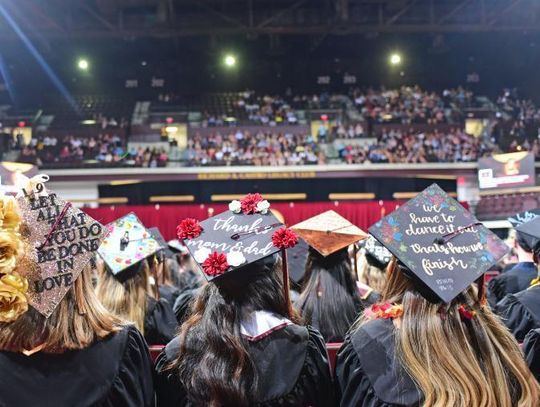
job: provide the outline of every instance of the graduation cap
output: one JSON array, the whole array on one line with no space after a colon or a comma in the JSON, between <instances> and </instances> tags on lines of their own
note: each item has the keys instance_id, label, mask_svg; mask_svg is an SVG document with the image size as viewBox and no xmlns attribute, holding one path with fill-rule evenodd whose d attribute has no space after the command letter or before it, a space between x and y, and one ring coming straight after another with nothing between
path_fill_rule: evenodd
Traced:
<instances>
[{"instance_id":1,"label":"graduation cap","mask_svg":"<svg viewBox=\"0 0 540 407\"><path fill-rule=\"evenodd\" d=\"M540 216L540 208L536 208L536 209L529 210L527 211L521 212L512 216L507 219L512 225L515 228L522 224L530 221L539 216Z\"/></svg>"},{"instance_id":2,"label":"graduation cap","mask_svg":"<svg viewBox=\"0 0 540 407\"><path fill-rule=\"evenodd\" d=\"M138 264L145 259L159 251L161 247L158 242L140 221L134 213L130 213L106 225L108 232L98 251L102 258L114 276L118 276L127 269L133 270L132 266Z\"/></svg>"},{"instance_id":3,"label":"graduation cap","mask_svg":"<svg viewBox=\"0 0 540 407\"><path fill-rule=\"evenodd\" d=\"M364 249L366 253L366 258L368 262L373 261L377 267L385 269L388 264L391 261L392 255L390 252L371 235L369 235L367 239L364 240Z\"/></svg>"},{"instance_id":4,"label":"graduation cap","mask_svg":"<svg viewBox=\"0 0 540 407\"><path fill-rule=\"evenodd\" d=\"M172 257L175 253L170 249L169 245L162 235L158 227L153 227L148 229L148 230L152 236L158 243L160 247L160 249L165 255L168 258Z\"/></svg>"},{"instance_id":5,"label":"graduation cap","mask_svg":"<svg viewBox=\"0 0 540 407\"><path fill-rule=\"evenodd\" d=\"M530 247L533 248L540 242L540 217L535 217L535 218L516 227L516 231L524 236L525 239L530 243Z\"/></svg>"},{"instance_id":6,"label":"graduation cap","mask_svg":"<svg viewBox=\"0 0 540 407\"><path fill-rule=\"evenodd\" d=\"M35 249L30 252L30 257L22 269L27 269L25 276L28 282L28 296L30 305L47 318L50 316L72 286L99 247L106 230L101 224L71 204L57 197L56 194L46 189L43 183L49 178L27 180L23 193L18 194L17 202L22 220L21 233L26 237L29 245Z\"/></svg>"},{"instance_id":7,"label":"graduation cap","mask_svg":"<svg viewBox=\"0 0 540 407\"><path fill-rule=\"evenodd\" d=\"M299 223L291 227L295 232L320 254L325 257L367 237L366 233L333 210L325 212Z\"/></svg>"},{"instance_id":8,"label":"graduation cap","mask_svg":"<svg viewBox=\"0 0 540 407\"><path fill-rule=\"evenodd\" d=\"M449 303L510 250L504 242L488 229L456 201L450 197L437 185L433 184L401 207L372 226L368 231L395 256L410 272L420 293L429 301Z\"/></svg>"},{"instance_id":9,"label":"graduation cap","mask_svg":"<svg viewBox=\"0 0 540 407\"><path fill-rule=\"evenodd\" d=\"M189 252L187 248L181 241L177 239L172 239L174 240L170 240L167 242L168 246L173 253L189 254Z\"/></svg>"},{"instance_id":10,"label":"graduation cap","mask_svg":"<svg viewBox=\"0 0 540 407\"><path fill-rule=\"evenodd\" d=\"M287 250L287 255L289 274L292 281L297 284L300 284L304 276L305 272L305 267L309 252L309 246L303 239L299 238L297 245Z\"/></svg>"},{"instance_id":11,"label":"graduation cap","mask_svg":"<svg viewBox=\"0 0 540 407\"><path fill-rule=\"evenodd\" d=\"M181 221L177 228L178 236L185 244L202 271L206 279L210 281L228 275L236 275L235 271L241 269L247 265L272 255L280 251L294 246L298 240L295 234L283 226L269 210L269 203L258 194L249 194L241 201L233 201L229 206L229 210L201 222L189 218ZM284 270L287 262L284 258Z\"/></svg>"}]
</instances>

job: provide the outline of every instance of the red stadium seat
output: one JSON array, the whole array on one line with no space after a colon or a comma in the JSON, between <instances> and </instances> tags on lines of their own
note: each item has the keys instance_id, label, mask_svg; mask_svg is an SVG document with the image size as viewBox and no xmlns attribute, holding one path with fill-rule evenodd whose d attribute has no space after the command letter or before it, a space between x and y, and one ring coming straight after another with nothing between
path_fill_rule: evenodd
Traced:
<instances>
[{"instance_id":1,"label":"red stadium seat","mask_svg":"<svg viewBox=\"0 0 540 407\"><path fill-rule=\"evenodd\" d=\"M326 346L329 358L329 362L331 371L333 373L335 368L336 358L338 350L342 347L342 343L327 343Z\"/></svg>"}]
</instances>

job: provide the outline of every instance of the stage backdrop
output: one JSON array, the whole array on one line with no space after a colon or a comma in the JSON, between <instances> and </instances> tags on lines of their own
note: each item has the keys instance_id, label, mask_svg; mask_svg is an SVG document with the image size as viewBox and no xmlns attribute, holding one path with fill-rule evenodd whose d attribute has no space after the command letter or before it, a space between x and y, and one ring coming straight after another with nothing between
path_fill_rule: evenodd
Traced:
<instances>
[{"instance_id":1,"label":"stage backdrop","mask_svg":"<svg viewBox=\"0 0 540 407\"><path fill-rule=\"evenodd\" d=\"M85 212L103 224L108 223L128 213L134 212L146 227L158 227L167 240L175 238L175 229L180 220L187 217L191 217L201 221L212 215L227 210L227 204L202 204L200 205L175 205L115 206L105 206L97 208L83 208ZM385 201L373 202L341 202L337 203L329 202L313 202L291 203L271 202L272 208L280 212L289 226L330 209L334 210L365 231L383 216L393 211L401 203L396 201Z\"/></svg>"}]
</instances>

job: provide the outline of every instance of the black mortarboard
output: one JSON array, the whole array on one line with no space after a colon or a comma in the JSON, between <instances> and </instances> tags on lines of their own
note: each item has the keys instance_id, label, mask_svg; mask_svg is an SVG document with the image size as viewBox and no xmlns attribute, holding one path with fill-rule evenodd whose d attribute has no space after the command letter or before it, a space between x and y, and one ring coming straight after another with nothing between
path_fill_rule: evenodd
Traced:
<instances>
[{"instance_id":1,"label":"black mortarboard","mask_svg":"<svg viewBox=\"0 0 540 407\"><path fill-rule=\"evenodd\" d=\"M294 283L299 284L303 278L305 272L305 268L306 262L309 252L309 246L303 239L299 238L297 245L287 250L287 255L289 274L291 279Z\"/></svg>"},{"instance_id":2,"label":"black mortarboard","mask_svg":"<svg viewBox=\"0 0 540 407\"><path fill-rule=\"evenodd\" d=\"M507 253L508 249L504 242L477 220L474 216L448 195L438 185L433 184L401 207L372 226L368 231L382 244L410 271L420 293L429 300L449 303L502 257Z\"/></svg>"},{"instance_id":3,"label":"black mortarboard","mask_svg":"<svg viewBox=\"0 0 540 407\"><path fill-rule=\"evenodd\" d=\"M161 247L151 234L140 221L134 213L130 213L110 223L106 226L108 233L99 248L98 252L114 276L116 276L126 270L133 270L133 266L159 251Z\"/></svg>"},{"instance_id":4,"label":"black mortarboard","mask_svg":"<svg viewBox=\"0 0 540 407\"><path fill-rule=\"evenodd\" d=\"M366 253L366 258L369 263L373 262L375 266L383 269L386 268L392 257L392 254L381 244L376 240L373 236L369 235L368 238L363 241L364 245L363 246Z\"/></svg>"},{"instance_id":5,"label":"black mortarboard","mask_svg":"<svg viewBox=\"0 0 540 407\"><path fill-rule=\"evenodd\" d=\"M536 208L536 209L529 210L527 211L521 212L512 216L507 219L512 225L515 228L522 224L530 221L539 216L540 216L540 208Z\"/></svg>"},{"instance_id":6,"label":"black mortarboard","mask_svg":"<svg viewBox=\"0 0 540 407\"><path fill-rule=\"evenodd\" d=\"M175 253L170 249L169 245L162 235L158 228L157 227L153 227L148 229L148 230L152 236L158 243L165 256L168 258L172 257Z\"/></svg>"},{"instance_id":7,"label":"black mortarboard","mask_svg":"<svg viewBox=\"0 0 540 407\"><path fill-rule=\"evenodd\" d=\"M540 217L535 217L535 218L516 227L516 231L525 237L532 250L540 241Z\"/></svg>"},{"instance_id":8,"label":"black mortarboard","mask_svg":"<svg viewBox=\"0 0 540 407\"><path fill-rule=\"evenodd\" d=\"M240 209L240 201L233 201L229 207L236 209L226 211L199 223L193 219L184 219L178 226L178 234L203 272L207 280L211 281L223 275L228 275L237 270L241 269L247 265L277 253L280 249L273 244L273 235L284 227L268 209L269 204L265 200L266 206L259 210L244 211ZM248 194L248 198L253 196Z\"/></svg>"},{"instance_id":9,"label":"black mortarboard","mask_svg":"<svg viewBox=\"0 0 540 407\"><path fill-rule=\"evenodd\" d=\"M333 210L330 210L303 221L291 227L294 231L312 247L323 256L327 256L340 250L345 248L350 245L366 238L366 233Z\"/></svg>"}]
</instances>

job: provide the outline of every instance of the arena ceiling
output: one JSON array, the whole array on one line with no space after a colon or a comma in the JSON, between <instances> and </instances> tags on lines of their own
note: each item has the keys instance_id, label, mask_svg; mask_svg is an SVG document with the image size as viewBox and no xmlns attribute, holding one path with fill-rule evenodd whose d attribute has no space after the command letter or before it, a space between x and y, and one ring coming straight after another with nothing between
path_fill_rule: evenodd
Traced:
<instances>
[{"instance_id":1,"label":"arena ceiling","mask_svg":"<svg viewBox=\"0 0 540 407\"><path fill-rule=\"evenodd\" d=\"M510 31L519 32L540 31L540 1L536 0L28 0L6 1L0 0L0 40L11 40L17 36L8 20L12 18L27 35L45 38L68 38L93 39L154 37L159 38L240 35L255 37L261 35L342 35L368 33L413 33L490 32Z\"/></svg>"}]
</instances>

